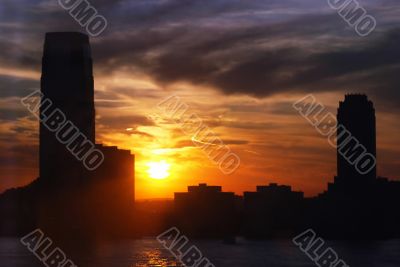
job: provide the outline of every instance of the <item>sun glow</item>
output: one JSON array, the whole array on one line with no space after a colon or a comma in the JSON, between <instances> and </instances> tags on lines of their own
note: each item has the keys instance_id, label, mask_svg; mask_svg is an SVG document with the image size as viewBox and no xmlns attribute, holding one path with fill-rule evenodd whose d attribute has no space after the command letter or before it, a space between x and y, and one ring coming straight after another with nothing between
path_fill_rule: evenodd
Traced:
<instances>
[{"instance_id":1,"label":"sun glow","mask_svg":"<svg viewBox=\"0 0 400 267\"><path fill-rule=\"evenodd\" d=\"M148 166L148 170L147 171L150 177L154 179L163 179L167 178L170 174L169 175L170 164L169 164L164 160L157 162L150 162L146 164Z\"/></svg>"}]
</instances>

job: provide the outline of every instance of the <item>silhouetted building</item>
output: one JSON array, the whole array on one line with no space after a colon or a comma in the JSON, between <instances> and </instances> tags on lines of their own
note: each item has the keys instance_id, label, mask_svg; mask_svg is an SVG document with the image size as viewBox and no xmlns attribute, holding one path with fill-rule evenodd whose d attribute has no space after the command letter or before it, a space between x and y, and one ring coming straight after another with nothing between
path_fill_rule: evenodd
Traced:
<instances>
[{"instance_id":1,"label":"silhouetted building","mask_svg":"<svg viewBox=\"0 0 400 267\"><path fill-rule=\"evenodd\" d=\"M376 140L375 111L372 102L364 95L349 94L339 105L337 117L338 122L337 141L337 175L333 183L329 183L327 191L314 198L304 198L303 192L295 192L288 186L273 184L266 186L257 186L257 192L244 192L243 199L230 192L222 192L222 187L203 184L188 187L188 192L174 194L173 215L167 218L171 208L164 208L160 214L144 206L139 210L141 221L136 224L132 214L135 194L134 157L129 151L98 144L94 147L104 154L104 161L97 169L90 171L85 168L82 161L76 159L66 145L60 143L42 123L40 127L40 177L26 187L11 189L0 195L0 234L24 235L35 228L40 228L55 240L88 240L92 237L113 236L131 237L136 235L135 226L139 226L144 232L154 234L165 226L177 226L184 234L199 237L231 237L239 233L253 238L293 237L307 228L311 228L326 238L343 239L363 238L367 239L400 237L400 215L397 207L400 200L400 183L376 176L376 165L367 160L376 157ZM48 115L56 108L60 109L67 117L91 143L95 145L95 118L92 64L88 37L82 33L46 33L43 60L41 87L43 94L41 113ZM79 151L81 144L79 140L73 144ZM50 110L46 99L52 100Z\"/></svg>"},{"instance_id":2,"label":"silhouetted building","mask_svg":"<svg viewBox=\"0 0 400 267\"><path fill-rule=\"evenodd\" d=\"M328 190L321 195L323 198L327 193L331 197L342 198L347 196L352 198L369 197L375 189L376 181L376 127L375 110L372 102L368 100L367 96L362 94L347 94L344 101L339 103L337 118L338 123L337 132L337 176L334 177L334 183L328 183Z\"/></svg>"},{"instance_id":3,"label":"silhouetted building","mask_svg":"<svg viewBox=\"0 0 400 267\"><path fill-rule=\"evenodd\" d=\"M177 223L184 233L192 236L211 237L224 237L234 235L238 219L236 216L237 213L236 208L235 195L231 192L222 192L222 188L219 186L207 186L207 184L199 184L199 186L189 186L187 193L175 193L174 203L175 213L177 216Z\"/></svg>"},{"instance_id":4,"label":"silhouetted building","mask_svg":"<svg viewBox=\"0 0 400 267\"><path fill-rule=\"evenodd\" d=\"M321 233L328 237L341 239L348 238L366 239L399 236L399 231L395 224L400 222L400 216L393 211L397 209L395 203L400 201L400 182L390 182L386 179L376 178L376 129L375 112L373 104L366 95L358 94L347 94L344 102L340 102L337 117L338 124L337 137L337 175L332 183L328 183L328 190L311 201L312 205L307 208L308 214L308 223Z\"/></svg>"},{"instance_id":5,"label":"silhouetted building","mask_svg":"<svg viewBox=\"0 0 400 267\"><path fill-rule=\"evenodd\" d=\"M267 186L257 186L257 192L244 192L244 234L249 237L257 238L290 236L290 234L294 234L299 227L303 209L303 202L304 196L303 192L296 192L292 191L290 186L278 185L276 183L272 183Z\"/></svg>"},{"instance_id":6,"label":"silhouetted building","mask_svg":"<svg viewBox=\"0 0 400 267\"><path fill-rule=\"evenodd\" d=\"M135 156L128 150L119 149L115 146L105 146L97 143L96 146L104 155L104 162L97 169L92 172L91 176L94 180L93 183L102 183L105 185L104 189L108 191L119 192L114 196L110 204L114 205L112 202L131 204L135 201L135 186L134 182L135 164Z\"/></svg>"},{"instance_id":7,"label":"silhouetted building","mask_svg":"<svg viewBox=\"0 0 400 267\"><path fill-rule=\"evenodd\" d=\"M338 129L337 130L337 169L338 183L342 180L348 184L353 183L357 184L369 182L376 178L376 166L374 160L376 157L376 127L375 110L372 102L368 100L367 95L357 94L347 94L343 102L340 102L337 114ZM372 166L372 170L368 168Z\"/></svg>"},{"instance_id":8,"label":"silhouetted building","mask_svg":"<svg viewBox=\"0 0 400 267\"><path fill-rule=\"evenodd\" d=\"M134 183L135 157L127 150L121 150L116 147L110 147L99 144L95 145L95 118L92 61L88 36L81 33L69 32L47 33L45 38L41 87L42 97L40 111L41 115L40 134L40 177L28 186L16 190L12 190L0 197L0 209L5 211L7 218L0 227L0 232L10 233L25 234L34 228L40 228L53 238L63 240L79 237L89 240L93 237L116 236L130 236L134 235L133 218L135 191ZM81 135L71 135L69 140L76 140L65 144L56 138L56 132L48 130L43 120L56 110L60 109L65 116L65 120L73 123ZM95 171L86 169L83 161L76 158L70 150L87 151L84 146L99 150L104 156L104 160Z\"/></svg>"},{"instance_id":9,"label":"silhouetted building","mask_svg":"<svg viewBox=\"0 0 400 267\"><path fill-rule=\"evenodd\" d=\"M75 32L46 33L44 48L42 82L41 90L43 94L41 109L42 117L57 108L64 112L67 121L71 121L78 129L81 135L77 137L71 137L72 142L65 144L56 139L55 133L50 131L41 122L40 133L40 179L43 183L56 185L53 190L58 193L42 193L39 199L39 204L37 208L37 224L55 233L60 228L70 233L75 231L79 234L84 233L91 236L131 234L134 197L134 157L128 150L121 150L116 147L109 147L99 144L95 145L95 117L92 63L89 39L87 35ZM86 170L82 160L78 160L73 154L72 150L87 152L84 147L89 145L87 141L104 155L104 161L96 170ZM72 226L65 224L71 216L79 219ZM50 111L46 110L48 98L52 101ZM58 186L58 181L63 181L62 186Z\"/></svg>"},{"instance_id":10,"label":"silhouetted building","mask_svg":"<svg viewBox=\"0 0 400 267\"><path fill-rule=\"evenodd\" d=\"M50 33L46 33L42 63L41 91L44 95L40 110L42 122L45 114L47 117L57 108L61 110L66 116L67 120L72 121L82 134L93 144L95 143L95 119L94 94L91 53L88 35L76 32L54 32ZM75 180L82 179L88 175L81 162L74 157L68 149L66 145L59 142L53 132L49 131L43 123L40 123L40 153L39 158L40 162L39 175L41 179L45 179L53 181L62 179ZM73 145L80 145L78 142ZM48 100L52 101L51 105ZM82 141L77 139L77 142Z\"/></svg>"}]
</instances>

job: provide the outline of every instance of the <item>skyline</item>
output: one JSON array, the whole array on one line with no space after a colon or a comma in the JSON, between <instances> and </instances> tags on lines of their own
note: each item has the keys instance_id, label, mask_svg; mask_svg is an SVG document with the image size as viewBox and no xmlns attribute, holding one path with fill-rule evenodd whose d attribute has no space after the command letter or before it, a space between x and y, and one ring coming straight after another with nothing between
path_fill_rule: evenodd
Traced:
<instances>
[{"instance_id":1,"label":"skyline","mask_svg":"<svg viewBox=\"0 0 400 267\"><path fill-rule=\"evenodd\" d=\"M264 25L259 31L245 14L240 15L229 9L213 18L195 13L194 20L203 22L197 26L207 30L207 23L211 23L218 18L227 22L218 29L223 32L222 36L205 38L194 44L189 41L191 33L178 31L185 28L173 24L173 18L162 28L159 22L149 26L147 33L140 27L127 35L130 39L106 31L104 37L91 39L93 49L97 135L99 142L129 150L137 156L136 194L138 199L147 198L172 197L174 192L181 191L191 184L205 183L222 185L225 190L241 194L245 191L254 190L256 185L273 182L292 185L293 189L304 191L308 197L321 192L336 174L335 150L291 107L293 102L311 92L335 114L338 103L346 92L366 92L374 103L377 113L377 157L378 175L400 180L399 169L400 145L397 138L400 128L398 120L398 99L395 76L399 61L394 45L398 39L398 30L390 28L396 18L389 16L386 21L369 40L361 40L350 31L331 32L322 43L336 42L318 52L310 51L319 44L300 43L303 48L316 57L313 62L299 59L296 50L289 50L288 56L284 56L292 41L306 41L306 36L313 36L312 32L305 33L298 28L288 36L275 36L271 45L267 37L274 34L271 25L285 27L283 21L270 21L265 18ZM38 177L37 140L38 122L28 115L19 104L18 98L27 95L32 88L38 88L40 69L37 64L40 60L43 32L35 37L21 29L19 34L12 35L9 43L2 36L3 46L12 43L17 46L20 52L3 55L0 68L2 93L1 101L4 107L1 113L0 129L1 145L4 152L0 165L1 175L0 192L10 187L24 185ZM190 139L179 132L176 125L151 119L151 115L156 112L156 103L172 94L180 95L194 112L204 120L241 159L241 167L232 175L224 176L204 154L192 145ZM297 74L298 70L290 70L291 64L306 63L316 69L298 81L300 88L275 79L288 71ZM165 160L171 164L170 177L163 180L150 179L145 171L147 162ZM336 62L329 62L329 58L336 55L341 61L340 55L351 57L370 56L378 50L378 56L365 59L365 66L355 64L343 70L334 69ZM255 30L248 36L243 32L232 34L236 29L247 26L229 24L231 12L249 23L246 28ZM229 57L240 51L240 56L236 59L240 64L231 68L221 76L213 67L229 68ZM277 67L280 72L273 72L270 78L277 83L271 84L257 74L257 70L267 71ZM227 84L224 75L239 75L237 84ZM37 7L50 12L64 12L49 4ZM192 48L193 56L175 51L178 47ZM286 9L287 15L280 18L293 27L293 18ZM160 67L142 65L145 58L154 60ZM205 64L200 58L201 53L205 53L214 64ZM1 26L5 32L15 26L4 20ZM241 67L251 68L256 74L245 77L250 73L239 72ZM345 24L333 15L331 20L345 28ZM244 52L239 43L244 40L248 46ZM367 72L370 78L356 86ZM383 10L378 8L382 15L390 11L387 5ZM326 65L318 63L318 56L326 60ZM50 30L42 24L37 32ZM337 76L330 77L327 73L329 68ZM16 143L10 144L11 135L17 139ZM105 8L100 5L102 12L110 16ZM70 29L77 29L72 20ZM279 90L270 89L275 86L283 89ZM396 6L395 1L385 1ZM306 11L304 6L296 11ZM226 45L234 47L225 51ZM117 45L110 48L110 41ZM186 163L176 164L177 159ZM277 66L275 60L283 60ZM206 79L215 76L215 81ZM67 14L64 21L69 24ZM326 69L316 70L323 65ZM385 79L386 85L378 80ZM257 59L261 54L263 62ZM117 109L116 115L110 114Z\"/></svg>"}]
</instances>

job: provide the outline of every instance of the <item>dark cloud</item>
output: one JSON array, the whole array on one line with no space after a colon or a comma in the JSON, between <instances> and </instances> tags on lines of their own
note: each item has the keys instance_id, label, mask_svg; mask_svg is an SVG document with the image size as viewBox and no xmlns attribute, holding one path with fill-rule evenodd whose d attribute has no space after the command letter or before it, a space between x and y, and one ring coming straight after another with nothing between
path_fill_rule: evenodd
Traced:
<instances>
[{"instance_id":1,"label":"dark cloud","mask_svg":"<svg viewBox=\"0 0 400 267\"><path fill-rule=\"evenodd\" d=\"M281 1L197 0L156 0L116 1L94 0L90 2L109 22L108 30L101 36L92 40L93 51L96 73L109 73L123 67L132 71L149 75L162 85L181 81L208 85L227 94L245 94L263 98L281 92L313 92L354 89L368 92L382 102L398 102L398 82L393 76L399 63L399 30L392 27L399 22L392 12L400 7L397 1L389 0L379 3L372 1L363 2L368 11L379 19L378 27L374 34L362 39L325 3L309 0L300 2L292 0ZM39 70L44 32L59 30L72 30L85 31L54 1L15 1L4 0L0 30L4 34L0 39L0 48L5 52L0 57L1 61L14 66ZM4 87L10 87L10 81L0 80ZM12 88L26 86L22 83ZM380 95L377 91L385 93Z\"/></svg>"},{"instance_id":2,"label":"dark cloud","mask_svg":"<svg viewBox=\"0 0 400 267\"><path fill-rule=\"evenodd\" d=\"M10 97L22 97L30 94L34 89L34 88L38 88L41 86L40 85L39 81L32 79L20 78L13 76L4 75L0 75L0 96L1 98Z\"/></svg>"},{"instance_id":3,"label":"dark cloud","mask_svg":"<svg viewBox=\"0 0 400 267\"><path fill-rule=\"evenodd\" d=\"M22 118L30 115L29 111L28 110L10 109L4 108L0 108L0 121L14 121L20 118Z\"/></svg>"},{"instance_id":4,"label":"dark cloud","mask_svg":"<svg viewBox=\"0 0 400 267\"><path fill-rule=\"evenodd\" d=\"M360 91L366 92L384 106L396 107L399 100L399 80L397 76L400 57L398 48L400 31L393 28L398 22L398 17L393 15L399 8L399 1L387 0L378 3L368 0L363 2L368 12L378 18L378 26L374 34L362 39L324 2L312 0L301 1L287 0L283 1L197 0L155 0L119 1L94 0L90 3L109 21L108 30L99 37L92 39L95 74L109 74L121 68L150 76L163 86L182 81L210 86L226 94L244 94L260 97L267 97L274 94L287 92ZM39 72L44 34L48 31L84 31L73 18L53 0L3 0L0 12L0 49L8 52L0 54L0 62L8 66L33 70ZM0 76L0 95L4 97L24 95L29 88L38 87L39 81ZM117 105L110 100L123 100L123 96L135 94L135 90L115 88L120 94L113 94L98 101L99 107L110 107Z\"/></svg>"},{"instance_id":5,"label":"dark cloud","mask_svg":"<svg viewBox=\"0 0 400 267\"><path fill-rule=\"evenodd\" d=\"M0 167L19 167L23 166L32 168L36 168L38 163L37 161L38 155L38 145L15 145L8 147L2 147L3 152L0 156Z\"/></svg>"},{"instance_id":6,"label":"dark cloud","mask_svg":"<svg viewBox=\"0 0 400 267\"><path fill-rule=\"evenodd\" d=\"M131 116L118 116L118 119L112 116L106 117L100 117L97 122L99 124L108 128L117 129L118 129L135 128L140 125L141 126L150 126L154 125L153 121L152 121L148 118L144 116L137 116L133 115Z\"/></svg>"},{"instance_id":7,"label":"dark cloud","mask_svg":"<svg viewBox=\"0 0 400 267\"><path fill-rule=\"evenodd\" d=\"M400 60L398 47L400 31L392 27L394 21L382 21L375 32L366 38L361 38L334 12L319 14L309 13L301 7L295 12L289 13L283 18L265 18L254 15L252 19L247 13L252 10L254 14L258 11L255 7L266 12L281 8L287 8L290 3L285 1L280 4L276 2L264 6L257 1L258 5L249 4L245 6L234 1L233 5L219 0L217 4L203 4L197 11L198 1L186 2L167 1L157 6L156 1L148 4L141 15L147 18L148 22L143 22L125 32L107 36L93 46L98 59L100 72L108 73L122 66L131 68L133 72L142 72L148 74L163 86L183 81L211 86L226 94L245 94L257 97L267 97L277 93L296 92L360 91L370 94L379 102L386 102L393 107L399 100L398 91L398 81L393 75L396 71ZM388 7L370 4L369 11L379 16L388 12ZM181 21L187 14L191 15L192 21ZM397 5L392 1L387 1L386 5ZM203 10L212 10L208 17ZM218 18L225 24L219 26ZM160 23L167 18L169 23ZM244 23L235 23L234 18ZM173 5L179 12L172 10ZM212 14L218 14L212 19Z\"/></svg>"},{"instance_id":8,"label":"dark cloud","mask_svg":"<svg viewBox=\"0 0 400 267\"><path fill-rule=\"evenodd\" d=\"M295 90L317 92L322 91L343 90L345 85L350 86L357 84L356 90L370 90L379 86L382 90L397 91L399 81L392 79L393 68L397 69L400 64L400 52L398 48L400 34L400 30L393 30L371 44L361 47L353 46L316 53L307 54L303 49L294 48L271 51L266 52L261 56L239 64L217 76L211 83L227 93L242 93L260 96L267 96L275 93ZM363 82L359 77L368 77L368 83Z\"/></svg>"}]
</instances>

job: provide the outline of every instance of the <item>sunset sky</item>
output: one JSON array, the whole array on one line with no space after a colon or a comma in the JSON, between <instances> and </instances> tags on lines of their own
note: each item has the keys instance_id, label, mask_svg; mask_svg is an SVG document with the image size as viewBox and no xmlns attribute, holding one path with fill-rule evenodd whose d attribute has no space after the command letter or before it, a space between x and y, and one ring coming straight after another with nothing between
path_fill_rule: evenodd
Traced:
<instances>
[{"instance_id":1,"label":"sunset sky","mask_svg":"<svg viewBox=\"0 0 400 267\"><path fill-rule=\"evenodd\" d=\"M224 191L242 192L255 190L255 186L272 182L287 184L311 197L323 191L336 173L336 151L291 105L310 92L334 114L345 93L366 93L373 102L377 113L378 175L400 180L400 17L400 2L396 0L359 0L360 4L377 20L377 27L371 35L362 38L323 0L140 0L128 1L90 0L89 2L109 21L106 31L90 40L94 65L97 142L129 150L136 155L136 198L173 198L173 192L186 190L187 186L202 182L223 186ZM20 103L20 99L40 87L41 58L45 33L51 31L86 31L54 0L2 0L0 6L0 178L0 192L12 187L26 185L38 176L38 122ZM241 160L241 165L234 174L224 175L212 161L191 142L191 136L185 135L178 125L159 116L158 103L171 95L178 95L189 107L189 111L199 116ZM163 162L170 165L170 176L164 179L151 179L146 171L153 162Z\"/></svg>"}]
</instances>

